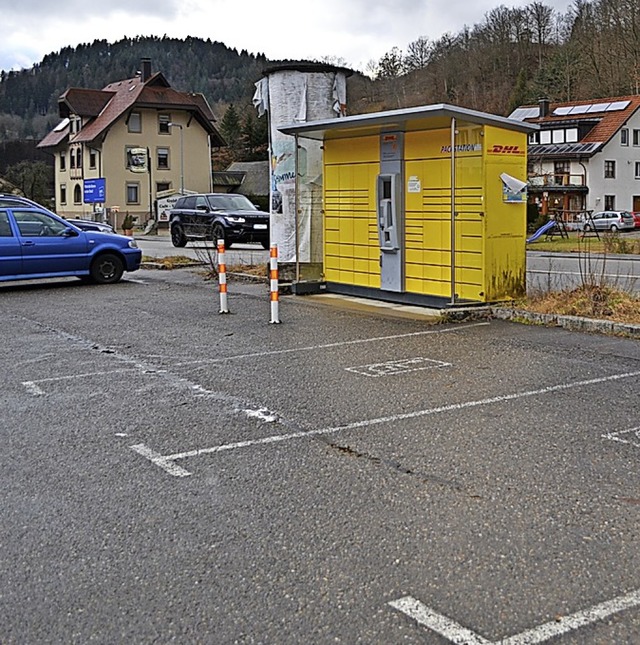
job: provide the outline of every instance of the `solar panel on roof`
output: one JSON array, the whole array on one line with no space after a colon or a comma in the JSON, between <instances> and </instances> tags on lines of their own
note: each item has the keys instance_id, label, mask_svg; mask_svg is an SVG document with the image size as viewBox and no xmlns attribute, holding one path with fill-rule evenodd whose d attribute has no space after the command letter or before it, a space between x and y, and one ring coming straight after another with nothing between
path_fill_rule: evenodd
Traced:
<instances>
[{"instance_id":1,"label":"solar panel on roof","mask_svg":"<svg viewBox=\"0 0 640 645\"><path fill-rule=\"evenodd\" d=\"M612 102L609 106L606 111L617 111L624 110L629 105L631 101L629 100L624 100L626 101L622 101Z\"/></svg>"},{"instance_id":2,"label":"solar panel on roof","mask_svg":"<svg viewBox=\"0 0 640 645\"><path fill-rule=\"evenodd\" d=\"M69 118L64 118L58 125L54 127L53 131L58 132L63 130L69 124L70 120Z\"/></svg>"},{"instance_id":3,"label":"solar panel on roof","mask_svg":"<svg viewBox=\"0 0 640 645\"><path fill-rule=\"evenodd\" d=\"M516 120L524 120L524 119L537 117L539 114L539 108L535 107L529 107L527 108L518 108L512 112L509 118Z\"/></svg>"},{"instance_id":4,"label":"solar panel on roof","mask_svg":"<svg viewBox=\"0 0 640 645\"><path fill-rule=\"evenodd\" d=\"M587 104L589 105L583 105L573 106L570 111L570 114L583 114L585 113L592 107L591 104Z\"/></svg>"},{"instance_id":5,"label":"solar panel on roof","mask_svg":"<svg viewBox=\"0 0 640 645\"><path fill-rule=\"evenodd\" d=\"M607 102L608 103L599 103L593 104L589 107L588 111L589 113L598 112L602 112L607 111L611 103Z\"/></svg>"},{"instance_id":6,"label":"solar panel on roof","mask_svg":"<svg viewBox=\"0 0 640 645\"><path fill-rule=\"evenodd\" d=\"M572 107L568 106L570 107L556 107L553 113L555 115L561 116L569 114L572 108Z\"/></svg>"}]
</instances>

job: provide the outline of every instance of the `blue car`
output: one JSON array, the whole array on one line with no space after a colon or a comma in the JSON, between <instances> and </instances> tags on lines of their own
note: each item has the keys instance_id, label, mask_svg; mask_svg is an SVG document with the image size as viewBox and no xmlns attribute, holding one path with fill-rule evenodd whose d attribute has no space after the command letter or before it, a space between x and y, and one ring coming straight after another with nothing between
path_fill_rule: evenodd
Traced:
<instances>
[{"instance_id":1,"label":"blue car","mask_svg":"<svg viewBox=\"0 0 640 645\"><path fill-rule=\"evenodd\" d=\"M88 281L104 284L118 283L125 271L136 271L140 266L142 254L133 238L110 233L83 230L42 207L28 204L4 204L0 203L0 282L7 281L72 276Z\"/></svg>"}]
</instances>

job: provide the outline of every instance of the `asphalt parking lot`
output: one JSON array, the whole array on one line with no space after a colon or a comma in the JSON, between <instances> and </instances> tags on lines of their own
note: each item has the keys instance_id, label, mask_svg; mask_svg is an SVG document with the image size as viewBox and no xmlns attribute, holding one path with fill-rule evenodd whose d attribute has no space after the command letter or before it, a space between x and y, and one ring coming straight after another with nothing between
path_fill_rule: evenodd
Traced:
<instances>
[{"instance_id":1,"label":"asphalt parking lot","mask_svg":"<svg viewBox=\"0 0 640 645\"><path fill-rule=\"evenodd\" d=\"M264 285L230 283L228 315L219 315L216 289L194 272L142 270L117 286L92 287L71 280L1 286L2 448L0 460L3 495L0 643L510 643L640 643L640 405L640 342L491 320L438 324L411 311L393 316L386 309L345 307L338 299L282 296L279 325L270 324L269 296Z\"/></svg>"}]
</instances>

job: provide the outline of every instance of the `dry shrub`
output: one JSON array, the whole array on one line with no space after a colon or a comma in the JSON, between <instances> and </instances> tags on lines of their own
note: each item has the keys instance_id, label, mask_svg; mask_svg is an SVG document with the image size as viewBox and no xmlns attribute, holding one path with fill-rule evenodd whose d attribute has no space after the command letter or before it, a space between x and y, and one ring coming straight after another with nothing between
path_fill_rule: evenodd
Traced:
<instances>
[{"instance_id":1,"label":"dry shrub","mask_svg":"<svg viewBox=\"0 0 640 645\"><path fill-rule=\"evenodd\" d=\"M640 324L640 298L627 292L603 285L586 284L572 290L543 293L531 297L521 304L522 308L541 313L578 316L582 317L604 319L625 323Z\"/></svg>"}]
</instances>

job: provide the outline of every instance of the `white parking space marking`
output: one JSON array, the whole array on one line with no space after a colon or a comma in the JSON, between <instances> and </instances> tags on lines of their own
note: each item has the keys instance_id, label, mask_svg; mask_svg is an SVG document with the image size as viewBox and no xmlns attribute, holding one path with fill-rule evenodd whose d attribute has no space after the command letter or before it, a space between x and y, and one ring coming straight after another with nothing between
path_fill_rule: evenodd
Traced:
<instances>
[{"instance_id":1,"label":"white parking space marking","mask_svg":"<svg viewBox=\"0 0 640 645\"><path fill-rule=\"evenodd\" d=\"M242 411L250 418L255 418L261 421L268 423L272 423L278 420L277 415L270 411L266 408L260 408L256 410L246 409Z\"/></svg>"},{"instance_id":2,"label":"white parking space marking","mask_svg":"<svg viewBox=\"0 0 640 645\"><path fill-rule=\"evenodd\" d=\"M420 357L405 359L345 368L344 370L371 377L376 377L394 375L449 366L451 366L451 363Z\"/></svg>"},{"instance_id":3,"label":"white parking space marking","mask_svg":"<svg viewBox=\"0 0 640 645\"><path fill-rule=\"evenodd\" d=\"M183 459L255 446L273 444L302 438L335 433L388 423L392 424L399 421L450 412L548 394L607 382L611 382L640 376L640 371L613 375L547 387L539 389L453 404L411 412L354 422L339 426L272 436L259 439L242 441L162 456L153 453L156 457L164 462L172 462Z\"/></svg>"},{"instance_id":4,"label":"white parking space marking","mask_svg":"<svg viewBox=\"0 0 640 645\"><path fill-rule=\"evenodd\" d=\"M640 448L640 427L634 428L622 431L609 433L602 435L602 438L634 446Z\"/></svg>"},{"instance_id":5,"label":"white parking space marking","mask_svg":"<svg viewBox=\"0 0 640 645\"><path fill-rule=\"evenodd\" d=\"M26 381L21 384L26 388L28 393L32 394L34 396L42 396L46 393L33 381Z\"/></svg>"},{"instance_id":6,"label":"white parking space marking","mask_svg":"<svg viewBox=\"0 0 640 645\"><path fill-rule=\"evenodd\" d=\"M201 365L205 366L209 364L229 361L243 359L267 357L271 356L304 352L308 352L360 344L386 341L428 335L448 333L462 331L471 328L488 325L491 323L485 322L462 325L443 329L432 329L423 331L379 337L365 338L318 345L250 353L217 358L195 360L181 363L177 363L174 367L194 366Z\"/></svg>"},{"instance_id":7,"label":"white parking space marking","mask_svg":"<svg viewBox=\"0 0 640 645\"><path fill-rule=\"evenodd\" d=\"M186 477L191 475L190 472L178 466L169 458L163 457L143 444L131 446L130 448L164 470L168 473L176 477Z\"/></svg>"},{"instance_id":8,"label":"white parking space marking","mask_svg":"<svg viewBox=\"0 0 640 645\"><path fill-rule=\"evenodd\" d=\"M45 391L37 384L59 382L67 380L72 380L82 378L87 378L136 371L133 369L118 369L115 370L66 375L65 376L51 377L21 382L27 391L35 396L40 396L45 394Z\"/></svg>"},{"instance_id":9,"label":"white parking space marking","mask_svg":"<svg viewBox=\"0 0 640 645\"><path fill-rule=\"evenodd\" d=\"M490 641L450 619L434 611L410 595L388 603L389 605L413 619L421 625L441 635L456 645L531 645L544 642L558 636L597 622L628 609L640 606L640 590L635 590L627 594L551 622L547 623L513 636L497 641Z\"/></svg>"},{"instance_id":10,"label":"white parking space marking","mask_svg":"<svg viewBox=\"0 0 640 645\"><path fill-rule=\"evenodd\" d=\"M491 642L443 615L432 610L421 602L410 596L406 596L397 600L387 603L392 607L405 614L423 626L428 628L444 637L453 643L461 645L485 645Z\"/></svg>"}]
</instances>

